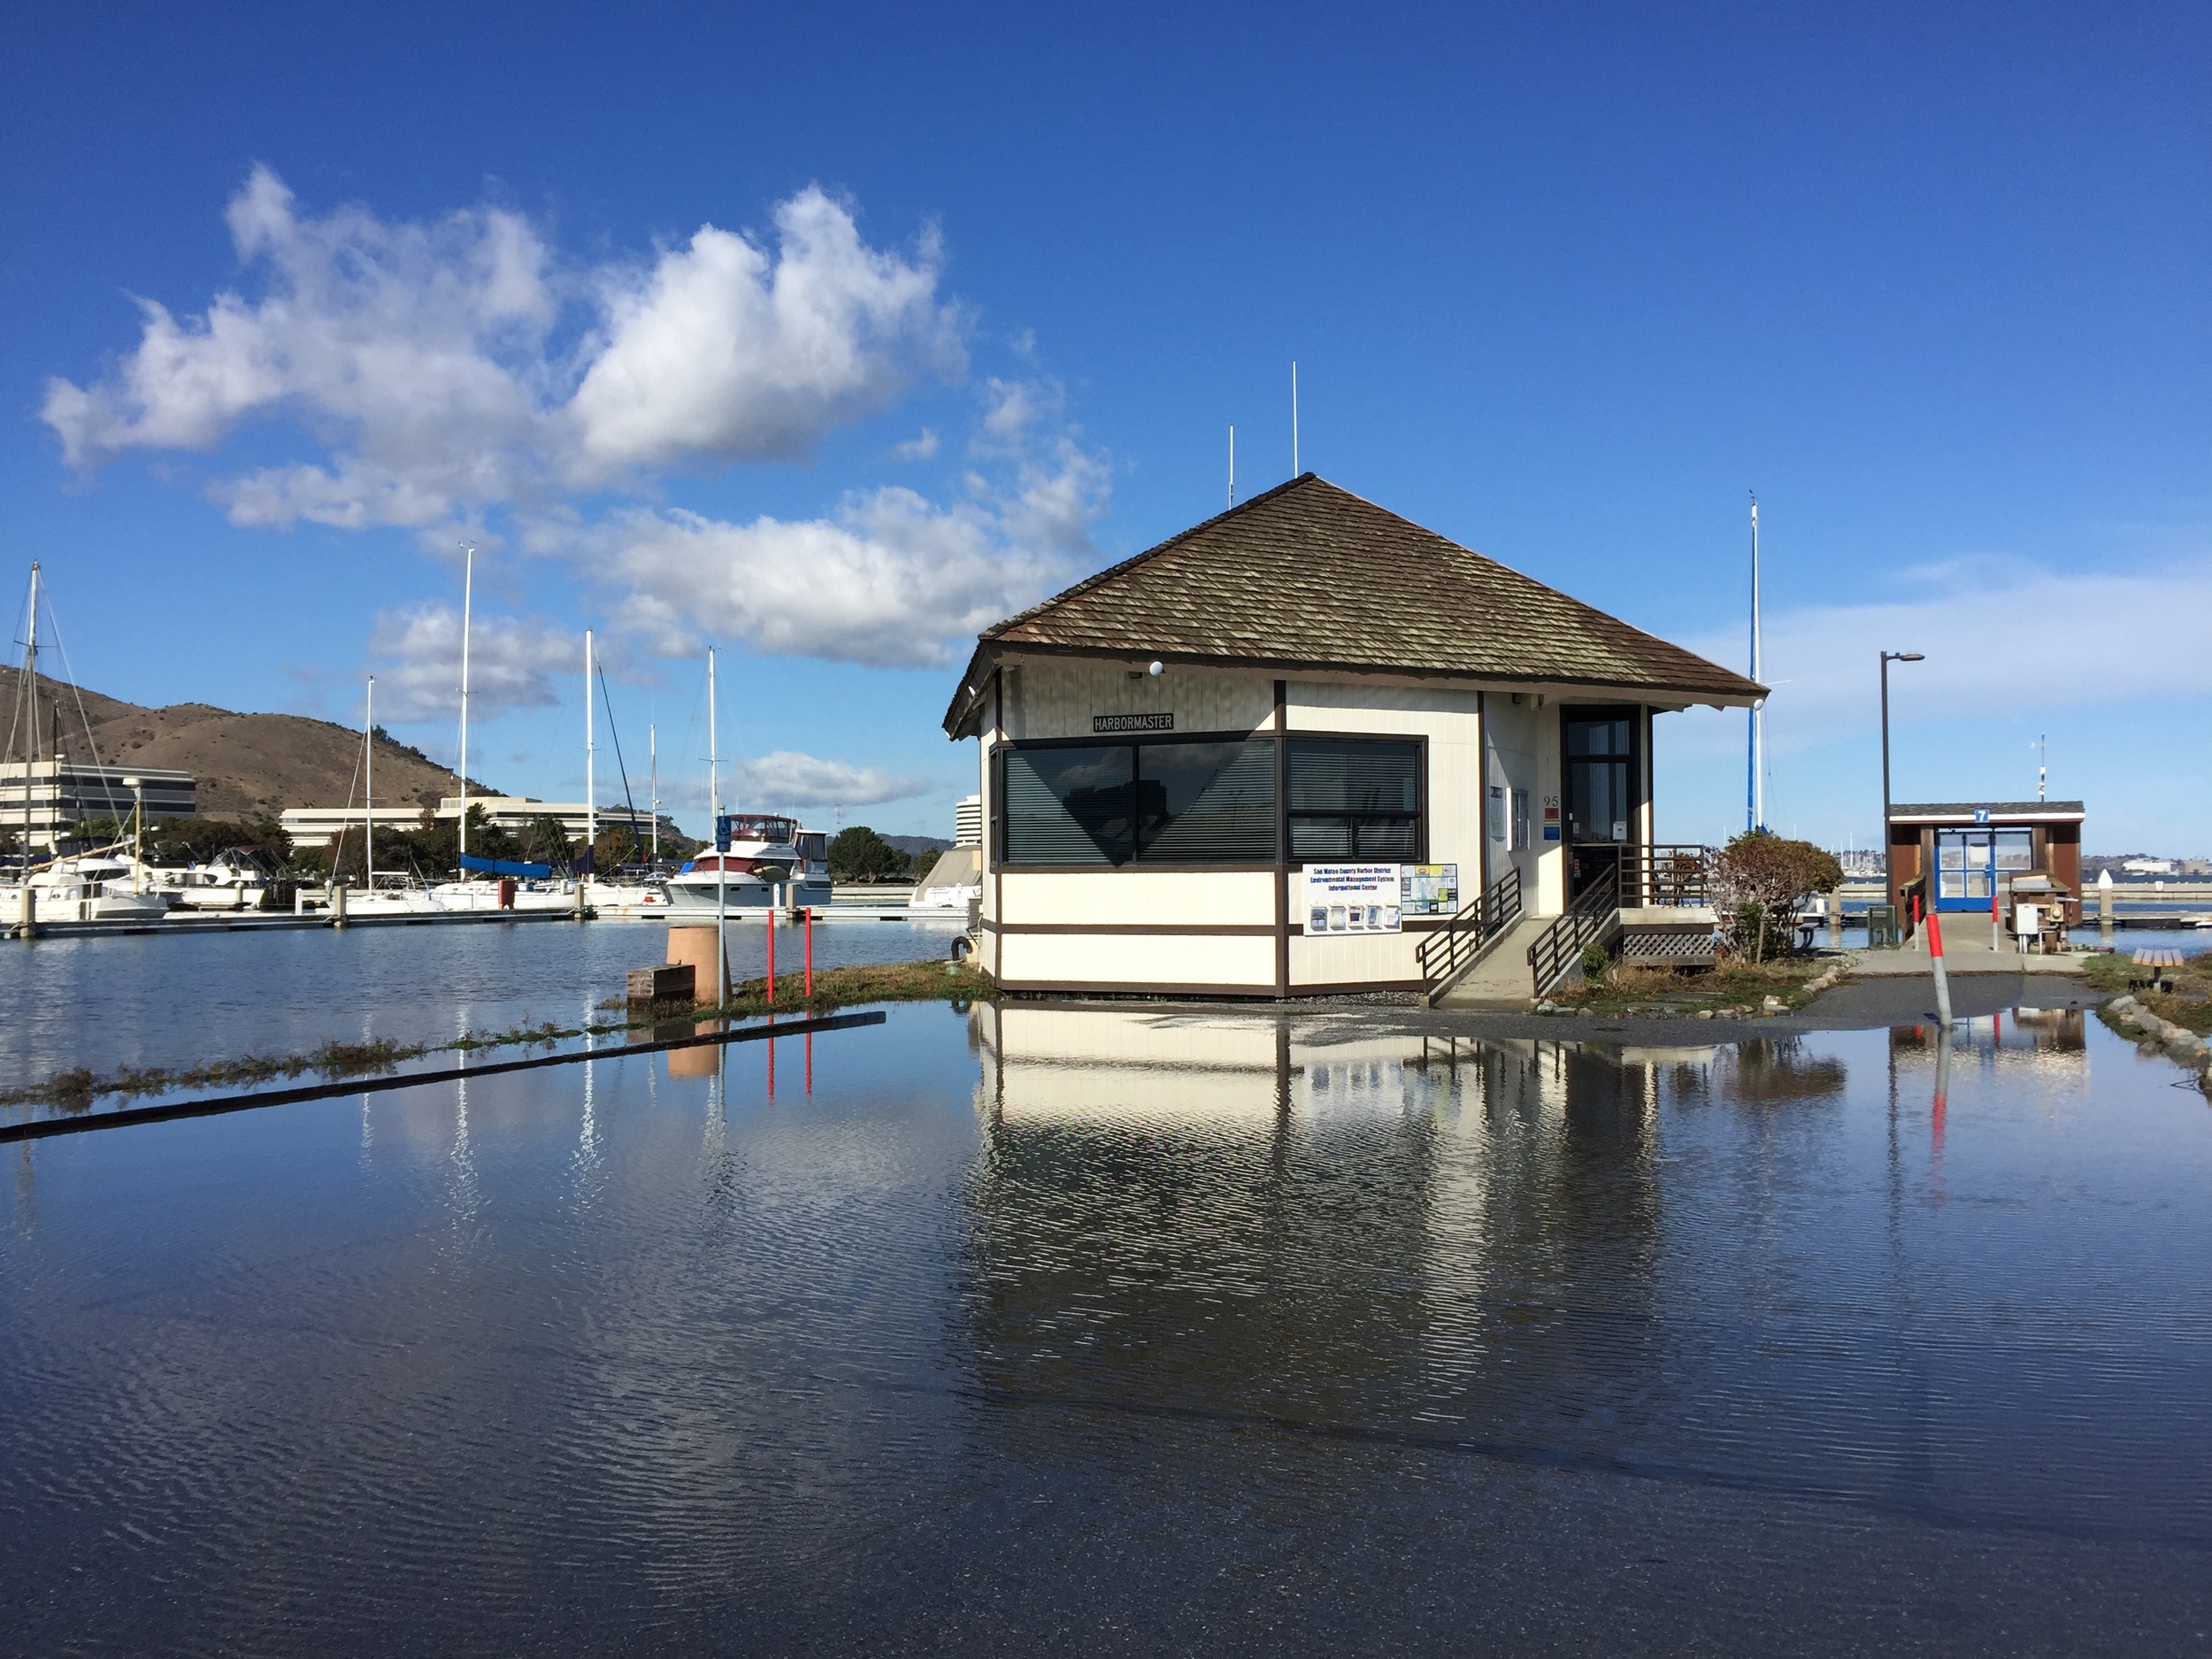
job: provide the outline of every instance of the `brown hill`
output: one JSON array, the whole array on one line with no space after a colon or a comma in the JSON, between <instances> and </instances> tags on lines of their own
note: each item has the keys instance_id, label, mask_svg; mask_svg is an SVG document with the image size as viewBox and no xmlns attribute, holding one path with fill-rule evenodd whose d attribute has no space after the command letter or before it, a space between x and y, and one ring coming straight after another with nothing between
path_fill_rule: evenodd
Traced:
<instances>
[{"instance_id":1,"label":"brown hill","mask_svg":"<svg viewBox=\"0 0 2212 1659\"><path fill-rule=\"evenodd\" d=\"M53 754L57 730L61 752L72 758L188 772L196 780L196 806L202 817L238 819L273 815L288 806L339 806L358 797L361 733L326 721L283 714L242 713L191 703L152 710L41 676L37 687L42 753ZM377 742L375 763L378 802L430 804L460 791L457 775L386 736ZM0 666L0 703L17 733L11 757L20 757L19 669ZM470 793L500 793L472 780Z\"/></svg>"}]
</instances>

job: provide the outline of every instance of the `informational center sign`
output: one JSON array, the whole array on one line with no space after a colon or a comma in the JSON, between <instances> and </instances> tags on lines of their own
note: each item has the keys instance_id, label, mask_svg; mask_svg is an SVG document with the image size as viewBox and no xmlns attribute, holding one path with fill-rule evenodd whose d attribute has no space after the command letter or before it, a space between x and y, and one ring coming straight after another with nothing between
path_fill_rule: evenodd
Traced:
<instances>
[{"instance_id":1,"label":"informational center sign","mask_svg":"<svg viewBox=\"0 0 2212 1659\"><path fill-rule=\"evenodd\" d=\"M1402 865L1400 907L1406 916L1448 916L1455 914L1460 907L1458 870L1456 864Z\"/></svg>"},{"instance_id":2,"label":"informational center sign","mask_svg":"<svg viewBox=\"0 0 2212 1659\"><path fill-rule=\"evenodd\" d=\"M1308 934L1394 933L1402 930L1402 866L1395 864L1347 864L1305 865L1305 931Z\"/></svg>"}]
</instances>

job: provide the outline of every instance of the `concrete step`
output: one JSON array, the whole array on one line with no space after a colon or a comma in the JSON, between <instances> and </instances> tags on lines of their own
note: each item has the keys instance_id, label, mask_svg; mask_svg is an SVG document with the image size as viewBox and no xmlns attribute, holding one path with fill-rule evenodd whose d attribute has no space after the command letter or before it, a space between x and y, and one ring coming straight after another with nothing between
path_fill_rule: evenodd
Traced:
<instances>
[{"instance_id":1,"label":"concrete step","mask_svg":"<svg viewBox=\"0 0 2212 1659\"><path fill-rule=\"evenodd\" d=\"M1469 974L1438 1000L1437 1006L1447 1009L1524 1010L1533 1002L1530 971L1526 958L1528 945L1556 918L1524 916L1510 927L1505 935Z\"/></svg>"}]
</instances>

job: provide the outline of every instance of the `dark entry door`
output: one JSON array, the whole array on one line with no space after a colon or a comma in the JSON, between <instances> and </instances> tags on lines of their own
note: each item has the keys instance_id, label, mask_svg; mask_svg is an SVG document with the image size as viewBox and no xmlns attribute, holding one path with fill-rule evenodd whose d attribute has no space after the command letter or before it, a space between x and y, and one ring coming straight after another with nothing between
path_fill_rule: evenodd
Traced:
<instances>
[{"instance_id":1,"label":"dark entry door","mask_svg":"<svg viewBox=\"0 0 2212 1659\"><path fill-rule=\"evenodd\" d=\"M1565 803L1571 901L1605 872L1617 867L1619 849L1632 841L1636 815L1632 746L1634 722L1632 710L1606 710L1567 714L1564 718Z\"/></svg>"}]
</instances>

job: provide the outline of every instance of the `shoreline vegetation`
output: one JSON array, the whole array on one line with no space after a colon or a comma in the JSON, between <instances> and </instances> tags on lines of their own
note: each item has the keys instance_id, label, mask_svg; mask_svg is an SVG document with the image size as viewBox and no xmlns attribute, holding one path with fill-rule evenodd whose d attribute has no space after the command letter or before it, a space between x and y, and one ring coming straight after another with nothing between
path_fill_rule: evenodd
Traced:
<instances>
[{"instance_id":1,"label":"shoreline vegetation","mask_svg":"<svg viewBox=\"0 0 2212 1659\"><path fill-rule=\"evenodd\" d=\"M0 1108L45 1103L70 1112L85 1111L101 1097L136 1098L182 1090L276 1082L311 1073L331 1080L389 1074L407 1062L441 1054L551 1046L588 1036L614 1036L659 1026L762 1018L772 1013L819 1015L859 1004L941 1001L960 1005L996 997L991 984L967 964L933 960L828 969L816 973L813 996L803 994L803 974L778 975L775 1004L769 1003L764 978L739 982L723 1005L687 1002L634 1007L620 997L597 1006L628 1016L571 1026L549 1022L433 1042L328 1041L312 1048L285 1055L256 1055L176 1067L123 1067L105 1075L81 1066L0 1091ZM1823 955L1753 963L1734 956L1709 972L1683 976L1668 968L1613 965L1601 978L1561 987L1536 1006L1536 1013L1655 1018L1740 1018L1799 1011L1847 973L1847 959ZM2083 976L2108 999L2098 1012L2119 1033L2157 1045L2165 1028L2200 1038L2212 1033L2212 953L2166 972L2170 993L2139 987L2128 995L2134 964L2124 956L2085 956Z\"/></svg>"},{"instance_id":2,"label":"shoreline vegetation","mask_svg":"<svg viewBox=\"0 0 2212 1659\"><path fill-rule=\"evenodd\" d=\"M1684 975L1670 966L1610 964L1597 979L1582 979L1556 988L1535 1005L1538 1013L1682 1018L1744 1018L1799 1011L1847 973L1847 958L1832 955L1773 957L1758 964L1741 955L1731 955L1711 970Z\"/></svg>"}]
</instances>

